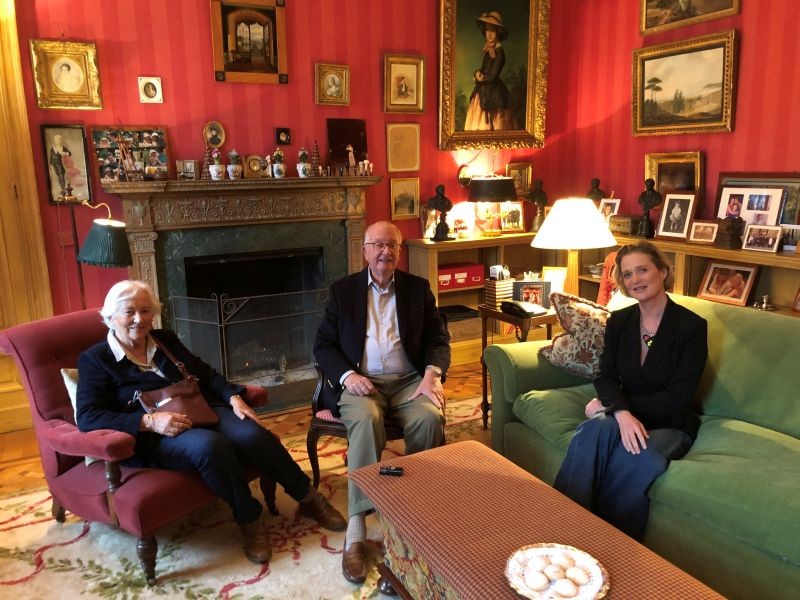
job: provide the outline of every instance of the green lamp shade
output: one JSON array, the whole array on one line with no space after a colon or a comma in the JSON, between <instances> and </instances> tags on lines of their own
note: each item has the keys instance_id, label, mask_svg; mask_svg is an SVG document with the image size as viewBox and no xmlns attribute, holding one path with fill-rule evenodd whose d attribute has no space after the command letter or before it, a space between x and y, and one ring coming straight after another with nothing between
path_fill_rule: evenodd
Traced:
<instances>
[{"instance_id":1,"label":"green lamp shade","mask_svg":"<svg viewBox=\"0 0 800 600\"><path fill-rule=\"evenodd\" d=\"M469 194L468 199L472 202L501 202L515 199L517 195L512 178L499 176L492 177L473 177L469 185Z\"/></svg>"},{"instance_id":2,"label":"green lamp shade","mask_svg":"<svg viewBox=\"0 0 800 600\"><path fill-rule=\"evenodd\" d=\"M94 266L109 267L127 267L133 264L132 257L125 230L125 223L109 219L95 219L80 251L78 257L78 261Z\"/></svg>"}]
</instances>

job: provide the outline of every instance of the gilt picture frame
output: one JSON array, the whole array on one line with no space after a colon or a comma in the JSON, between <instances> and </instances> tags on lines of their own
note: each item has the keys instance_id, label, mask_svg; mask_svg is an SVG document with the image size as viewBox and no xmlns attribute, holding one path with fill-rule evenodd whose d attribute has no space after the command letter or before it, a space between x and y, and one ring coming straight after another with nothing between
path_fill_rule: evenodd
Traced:
<instances>
[{"instance_id":1,"label":"gilt picture frame","mask_svg":"<svg viewBox=\"0 0 800 600\"><path fill-rule=\"evenodd\" d=\"M95 42L73 42L58 40L35 39L29 41L37 104L39 108L54 109L99 110L103 108L96 46Z\"/></svg>"},{"instance_id":2,"label":"gilt picture frame","mask_svg":"<svg viewBox=\"0 0 800 600\"><path fill-rule=\"evenodd\" d=\"M664 196L673 193L683 194L692 193L696 196L697 210L701 210L703 206L704 176L704 154L699 151L689 152L650 153L645 154L645 179L652 178L656 184L655 189Z\"/></svg>"},{"instance_id":3,"label":"gilt picture frame","mask_svg":"<svg viewBox=\"0 0 800 600\"><path fill-rule=\"evenodd\" d=\"M315 94L315 104L339 105L346 106L350 105L350 68L346 65L319 63L315 63L314 68Z\"/></svg>"},{"instance_id":4,"label":"gilt picture frame","mask_svg":"<svg viewBox=\"0 0 800 600\"><path fill-rule=\"evenodd\" d=\"M550 0L495 0L489 9L473 0L440 0L440 105L439 150L457 149L542 147L545 136ZM498 53L505 63L492 92L479 91L473 96L479 78L496 63ZM486 29L496 31L501 46L486 51ZM481 96L499 99L491 110L481 110Z\"/></svg>"},{"instance_id":5,"label":"gilt picture frame","mask_svg":"<svg viewBox=\"0 0 800 600\"><path fill-rule=\"evenodd\" d=\"M384 59L384 112L391 113L424 113L425 80L424 56L397 54L385 54Z\"/></svg>"},{"instance_id":6,"label":"gilt picture frame","mask_svg":"<svg viewBox=\"0 0 800 600\"><path fill-rule=\"evenodd\" d=\"M517 198L522 199L527 195L530 189L532 178L532 162L513 162L506 165L506 176L511 177L513 180Z\"/></svg>"},{"instance_id":7,"label":"gilt picture frame","mask_svg":"<svg viewBox=\"0 0 800 600\"><path fill-rule=\"evenodd\" d=\"M697 0L690 2L679 0L672 0L665 2L661 0L640 0L641 6L640 33L644 35L650 35L671 29L695 24L738 14L740 10L740 0Z\"/></svg>"},{"instance_id":8,"label":"gilt picture frame","mask_svg":"<svg viewBox=\"0 0 800 600\"><path fill-rule=\"evenodd\" d=\"M43 124L41 128L42 143L48 188L48 200L51 204L80 203L85 200L92 202L92 190L89 159L85 128L81 125ZM67 185L72 189L69 193L66 189Z\"/></svg>"},{"instance_id":9,"label":"gilt picture frame","mask_svg":"<svg viewBox=\"0 0 800 600\"><path fill-rule=\"evenodd\" d=\"M733 131L738 38L735 29L675 42L633 50L632 130L634 136L687 134L716 132L728 132Z\"/></svg>"}]
</instances>

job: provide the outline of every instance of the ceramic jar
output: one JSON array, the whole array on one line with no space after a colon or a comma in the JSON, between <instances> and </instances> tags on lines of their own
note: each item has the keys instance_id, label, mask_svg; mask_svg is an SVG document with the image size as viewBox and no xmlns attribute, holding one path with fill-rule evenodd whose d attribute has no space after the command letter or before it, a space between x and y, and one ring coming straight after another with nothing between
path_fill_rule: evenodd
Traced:
<instances>
[{"instance_id":1,"label":"ceramic jar","mask_svg":"<svg viewBox=\"0 0 800 600\"><path fill-rule=\"evenodd\" d=\"M286 165L283 163L273 163L272 167L273 169L273 176L276 178L281 178L285 177L286 173Z\"/></svg>"},{"instance_id":2,"label":"ceramic jar","mask_svg":"<svg viewBox=\"0 0 800 600\"><path fill-rule=\"evenodd\" d=\"M297 170L299 178L306 178L312 176L312 168L310 163L305 162L301 162L296 165Z\"/></svg>"},{"instance_id":3,"label":"ceramic jar","mask_svg":"<svg viewBox=\"0 0 800 600\"><path fill-rule=\"evenodd\" d=\"M228 164L227 169L228 175L230 179L237 179L241 178L243 172L243 168L242 164Z\"/></svg>"},{"instance_id":4,"label":"ceramic jar","mask_svg":"<svg viewBox=\"0 0 800 600\"><path fill-rule=\"evenodd\" d=\"M212 179L216 181L223 180L225 179L225 174L226 170L225 165L219 164L210 164L209 167L209 173Z\"/></svg>"}]
</instances>

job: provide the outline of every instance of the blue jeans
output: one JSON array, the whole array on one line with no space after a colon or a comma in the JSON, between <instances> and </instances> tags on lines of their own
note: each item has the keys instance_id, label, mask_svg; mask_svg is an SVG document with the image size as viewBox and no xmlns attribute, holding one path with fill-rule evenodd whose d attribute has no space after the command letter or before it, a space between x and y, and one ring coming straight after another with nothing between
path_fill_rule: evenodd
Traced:
<instances>
[{"instance_id":1,"label":"blue jeans","mask_svg":"<svg viewBox=\"0 0 800 600\"><path fill-rule=\"evenodd\" d=\"M211 406L220 417L220 423L212 428L193 428L174 437L167 437L147 432L140 433L137 442L136 453L150 466L176 470L197 470L209 487L232 508L235 520L240 524L250 523L259 517L263 508L260 502L253 497L244 470L243 464L254 466L260 474L281 484L291 497L299 501L307 495L311 488L309 479L292 458L276 436L250 419L240 420L229 407Z\"/></svg>"},{"instance_id":2,"label":"blue jeans","mask_svg":"<svg viewBox=\"0 0 800 600\"><path fill-rule=\"evenodd\" d=\"M637 540L643 538L649 514L649 497L647 493L650 486L668 467L669 460L680 458L688 451L693 442L690 436L677 429L658 429L649 431L647 447L638 454L631 454L623 447L617 420L610 416L606 418L594 418L583 422L577 429L554 483L554 488Z\"/></svg>"}]
</instances>

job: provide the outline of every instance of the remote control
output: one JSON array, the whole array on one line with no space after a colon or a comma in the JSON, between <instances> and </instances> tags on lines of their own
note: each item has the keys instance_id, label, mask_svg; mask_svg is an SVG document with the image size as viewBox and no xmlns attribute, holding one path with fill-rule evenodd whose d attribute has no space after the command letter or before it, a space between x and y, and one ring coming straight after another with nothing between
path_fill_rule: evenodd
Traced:
<instances>
[{"instance_id":1,"label":"remote control","mask_svg":"<svg viewBox=\"0 0 800 600\"><path fill-rule=\"evenodd\" d=\"M381 466L379 469L379 475L402 476L405 470L401 467L393 466Z\"/></svg>"}]
</instances>

